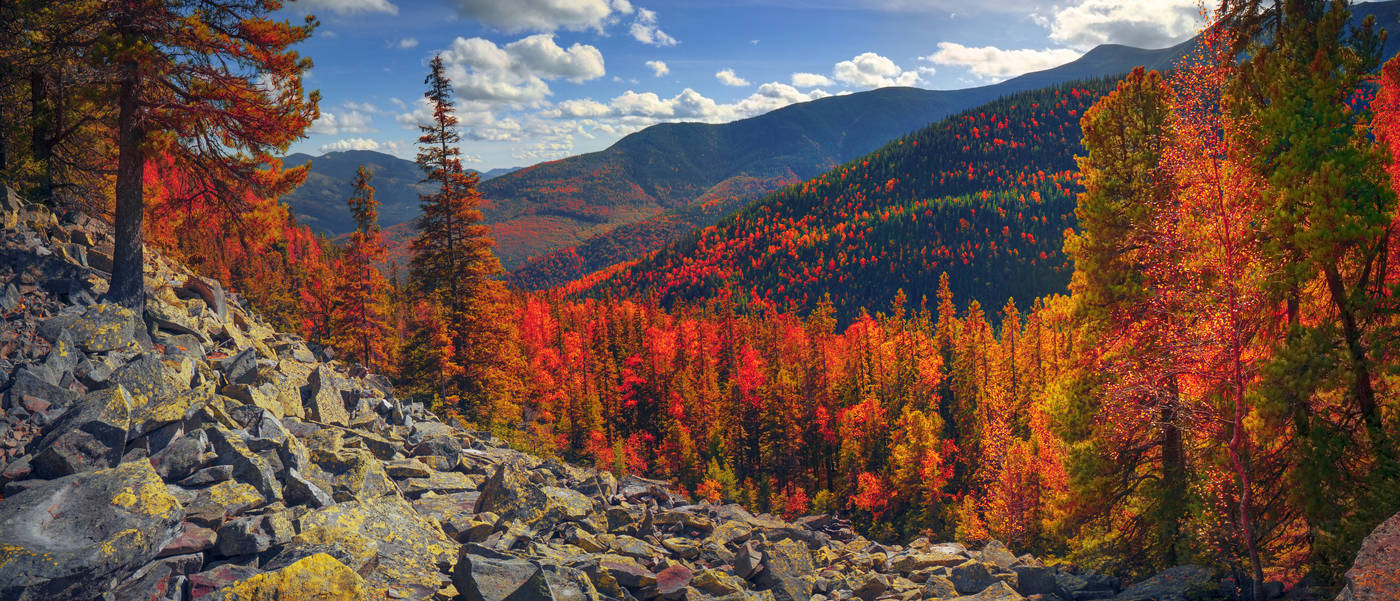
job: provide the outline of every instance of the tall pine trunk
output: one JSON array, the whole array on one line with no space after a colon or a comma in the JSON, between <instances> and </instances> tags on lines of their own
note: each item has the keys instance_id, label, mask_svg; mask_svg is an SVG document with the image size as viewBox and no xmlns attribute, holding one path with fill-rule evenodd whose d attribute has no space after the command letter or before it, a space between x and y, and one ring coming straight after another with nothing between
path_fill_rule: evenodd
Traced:
<instances>
[{"instance_id":1,"label":"tall pine trunk","mask_svg":"<svg viewBox=\"0 0 1400 601\"><path fill-rule=\"evenodd\" d=\"M115 244L112 271L108 298L139 313L144 309L143 254L143 217L144 127L138 114L141 82L139 66L133 59L121 64L122 78L120 86L118 126L118 159L115 189Z\"/></svg>"}]
</instances>

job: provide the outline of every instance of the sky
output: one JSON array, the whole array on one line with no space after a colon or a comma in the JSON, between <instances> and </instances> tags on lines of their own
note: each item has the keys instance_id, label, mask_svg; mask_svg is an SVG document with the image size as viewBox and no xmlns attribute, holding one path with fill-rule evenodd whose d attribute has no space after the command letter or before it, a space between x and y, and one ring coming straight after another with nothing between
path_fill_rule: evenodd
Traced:
<instances>
[{"instance_id":1,"label":"sky","mask_svg":"<svg viewBox=\"0 0 1400 601\"><path fill-rule=\"evenodd\" d=\"M1195 0L685 0L297 0L282 10L294 22L311 13L320 23L311 39L295 48L315 63L303 85L321 91L321 117L291 150L316 155L339 150L369 149L412 159L419 125L429 114L422 100L429 59L441 54L456 95L465 165L478 170L527 165L605 148L627 134L662 121L727 122L755 116L792 103L889 86L953 89L984 85L1069 62L1101 43L1115 43L1147 48L1163 48L1192 37L1201 25Z\"/></svg>"}]
</instances>

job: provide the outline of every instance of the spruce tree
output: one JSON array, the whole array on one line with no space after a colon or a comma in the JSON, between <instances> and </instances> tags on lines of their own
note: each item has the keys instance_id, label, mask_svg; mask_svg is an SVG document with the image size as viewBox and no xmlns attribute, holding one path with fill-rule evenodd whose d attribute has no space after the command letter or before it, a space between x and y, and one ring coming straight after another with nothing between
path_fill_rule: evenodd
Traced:
<instances>
[{"instance_id":1,"label":"spruce tree","mask_svg":"<svg viewBox=\"0 0 1400 601\"><path fill-rule=\"evenodd\" d=\"M357 172L352 195L347 202L357 227L351 235L343 260L338 295L340 302L332 316L332 333L341 349L371 370L389 367L393 351L392 344L393 334L388 295L390 285L377 266L384 261L386 252L382 233L378 224L378 202L375 198L371 172L362 165Z\"/></svg>"}]
</instances>

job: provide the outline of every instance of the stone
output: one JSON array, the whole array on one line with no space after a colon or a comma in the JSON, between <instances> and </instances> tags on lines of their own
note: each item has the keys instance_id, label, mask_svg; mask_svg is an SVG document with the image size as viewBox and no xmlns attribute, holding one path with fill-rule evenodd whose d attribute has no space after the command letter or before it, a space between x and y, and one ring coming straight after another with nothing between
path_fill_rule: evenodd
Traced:
<instances>
[{"instance_id":1,"label":"stone","mask_svg":"<svg viewBox=\"0 0 1400 601\"><path fill-rule=\"evenodd\" d=\"M42 323L39 328L40 334L50 341L55 340L61 331L67 330L80 348L89 353L110 351L125 348L133 343L138 321L137 316L129 309L115 304L101 303L89 307L81 314L67 314L51 318Z\"/></svg>"},{"instance_id":2,"label":"stone","mask_svg":"<svg viewBox=\"0 0 1400 601\"><path fill-rule=\"evenodd\" d=\"M690 585L699 590L713 596L720 597L745 591L744 583L732 575L714 569L703 568L694 572Z\"/></svg>"},{"instance_id":3,"label":"stone","mask_svg":"<svg viewBox=\"0 0 1400 601\"><path fill-rule=\"evenodd\" d=\"M180 485L187 488L196 488L205 486L228 480L232 477L233 468L229 465L218 465L196 471L195 473L179 481Z\"/></svg>"},{"instance_id":4,"label":"stone","mask_svg":"<svg viewBox=\"0 0 1400 601\"><path fill-rule=\"evenodd\" d=\"M888 579L885 575L871 572L863 572L849 577L848 578L851 590L858 597L865 601L872 601L886 592L890 587Z\"/></svg>"},{"instance_id":5,"label":"stone","mask_svg":"<svg viewBox=\"0 0 1400 601\"><path fill-rule=\"evenodd\" d=\"M55 379L52 375L46 375L40 366L23 366L16 370L6 394L7 407L25 407L27 411L35 413L48 410L49 406L67 407L78 395L49 381Z\"/></svg>"},{"instance_id":6,"label":"stone","mask_svg":"<svg viewBox=\"0 0 1400 601\"><path fill-rule=\"evenodd\" d=\"M81 472L110 467L119 461L126 447L131 401L125 389L119 386L86 394L74 408L53 424L38 446L39 451L31 459L33 477L51 479Z\"/></svg>"},{"instance_id":7,"label":"stone","mask_svg":"<svg viewBox=\"0 0 1400 601\"><path fill-rule=\"evenodd\" d=\"M1345 585L1337 597L1337 601L1378 601L1384 599L1394 599L1395 591L1400 590L1400 514L1396 514L1378 525L1363 541L1352 566L1345 574Z\"/></svg>"},{"instance_id":8,"label":"stone","mask_svg":"<svg viewBox=\"0 0 1400 601\"><path fill-rule=\"evenodd\" d=\"M952 568L950 578L959 594L968 595L979 593L986 588L999 581L993 574L986 564L973 560L971 560Z\"/></svg>"},{"instance_id":9,"label":"stone","mask_svg":"<svg viewBox=\"0 0 1400 601\"><path fill-rule=\"evenodd\" d=\"M203 430L197 430L178 437L150 457L150 462L161 477L166 480L181 480L189 476L206 462L205 451L208 445L207 437Z\"/></svg>"},{"instance_id":10,"label":"stone","mask_svg":"<svg viewBox=\"0 0 1400 601\"><path fill-rule=\"evenodd\" d=\"M264 520L262 516L236 518L230 521L219 528L216 547L217 552L226 557L231 557L259 553L268 550L272 544L272 539L262 526Z\"/></svg>"},{"instance_id":11,"label":"stone","mask_svg":"<svg viewBox=\"0 0 1400 601\"><path fill-rule=\"evenodd\" d=\"M275 473L267 461L252 451L236 433L216 428L208 430L210 443L217 454L219 463L232 466L234 479L251 485L268 501L276 501L282 499L282 485L277 481Z\"/></svg>"},{"instance_id":12,"label":"stone","mask_svg":"<svg viewBox=\"0 0 1400 601\"><path fill-rule=\"evenodd\" d=\"M310 419L323 423L342 426L348 425L350 417L345 407L343 396L343 385L340 378L329 365L323 364L311 372L304 397L305 410Z\"/></svg>"},{"instance_id":13,"label":"stone","mask_svg":"<svg viewBox=\"0 0 1400 601\"><path fill-rule=\"evenodd\" d=\"M185 512L147 462L137 461L106 469L82 473L44 482L0 501L0 557L0 598L22 601L89 600L112 588L151 560L180 533Z\"/></svg>"},{"instance_id":14,"label":"stone","mask_svg":"<svg viewBox=\"0 0 1400 601\"><path fill-rule=\"evenodd\" d=\"M483 479L478 475L468 475L455 472L438 472L434 471L427 478L410 478L402 483L402 492L411 499L428 492L439 494L455 493L476 490L481 486Z\"/></svg>"},{"instance_id":15,"label":"stone","mask_svg":"<svg viewBox=\"0 0 1400 601\"><path fill-rule=\"evenodd\" d=\"M953 567L967 561L967 557L961 554L938 551L932 552L903 554L890 559L890 564L892 569L906 576L918 571L937 566Z\"/></svg>"},{"instance_id":16,"label":"stone","mask_svg":"<svg viewBox=\"0 0 1400 601\"><path fill-rule=\"evenodd\" d=\"M256 568L226 563L189 576L190 594L190 599L207 599L209 594L215 591L232 585L240 581L246 580L260 573Z\"/></svg>"},{"instance_id":17,"label":"stone","mask_svg":"<svg viewBox=\"0 0 1400 601\"><path fill-rule=\"evenodd\" d=\"M275 571L261 573L218 589L205 599L209 601L359 601L368 598L365 581L353 571L330 555L322 553L310 556Z\"/></svg>"},{"instance_id":18,"label":"stone","mask_svg":"<svg viewBox=\"0 0 1400 601\"><path fill-rule=\"evenodd\" d=\"M327 507L335 503L334 498L314 483L306 479L295 469L288 468L284 475L284 487L283 492L285 502L291 505L308 505L315 508Z\"/></svg>"},{"instance_id":19,"label":"stone","mask_svg":"<svg viewBox=\"0 0 1400 601\"><path fill-rule=\"evenodd\" d=\"M434 471L417 459L405 459L387 462L384 467L386 471L391 477L396 479L419 478L427 478L434 474Z\"/></svg>"},{"instance_id":20,"label":"stone","mask_svg":"<svg viewBox=\"0 0 1400 601\"><path fill-rule=\"evenodd\" d=\"M762 589L771 590L777 601L806 601L812 596L812 586L808 576L815 571L811 555L805 544L789 539L769 543L763 547L764 569L758 576L756 582Z\"/></svg>"},{"instance_id":21,"label":"stone","mask_svg":"<svg viewBox=\"0 0 1400 601\"><path fill-rule=\"evenodd\" d=\"M1053 594L1057 583L1053 569L1038 565L1015 565L1010 568L1017 576L1016 591L1024 596L1028 596L1040 594Z\"/></svg>"},{"instance_id":22,"label":"stone","mask_svg":"<svg viewBox=\"0 0 1400 601\"><path fill-rule=\"evenodd\" d=\"M344 502L308 513L300 518L298 528L302 533L314 528L323 528L340 533L351 532L378 542L378 564L365 576L367 593L375 599L392 593L400 598L425 599L432 596L440 587L439 574L456 560L458 544L447 537L436 522L419 514L404 500L396 495L378 498Z\"/></svg>"},{"instance_id":23,"label":"stone","mask_svg":"<svg viewBox=\"0 0 1400 601\"><path fill-rule=\"evenodd\" d=\"M678 599L684 597L685 591L693 579L693 574L691 570L683 565L675 564L656 573L656 587L658 595L666 599Z\"/></svg>"},{"instance_id":24,"label":"stone","mask_svg":"<svg viewBox=\"0 0 1400 601\"><path fill-rule=\"evenodd\" d=\"M247 348L233 356L222 361L220 367L229 383L235 385L254 385L258 383L259 377L256 351L252 348Z\"/></svg>"},{"instance_id":25,"label":"stone","mask_svg":"<svg viewBox=\"0 0 1400 601\"><path fill-rule=\"evenodd\" d=\"M247 511L263 506L268 501L249 484L230 480L215 484L198 492L196 498L185 506L188 519L202 526L216 528L224 523L227 517L240 515Z\"/></svg>"},{"instance_id":26,"label":"stone","mask_svg":"<svg viewBox=\"0 0 1400 601\"><path fill-rule=\"evenodd\" d=\"M320 527L315 527L294 535L265 566L269 569L279 569L306 557L319 553L329 554L361 576L369 575L377 566L379 544L359 533L345 530Z\"/></svg>"},{"instance_id":27,"label":"stone","mask_svg":"<svg viewBox=\"0 0 1400 601\"><path fill-rule=\"evenodd\" d=\"M217 535L214 530L200 526L191 522L184 522L176 538L169 543L159 552L158 557L164 557L194 553L213 548L217 540Z\"/></svg>"},{"instance_id":28,"label":"stone","mask_svg":"<svg viewBox=\"0 0 1400 601\"><path fill-rule=\"evenodd\" d=\"M1170 568L1125 589L1114 597L1114 601L1193 601L1209 588L1218 587L1218 580L1211 569L1196 565L1183 565Z\"/></svg>"},{"instance_id":29,"label":"stone","mask_svg":"<svg viewBox=\"0 0 1400 601\"><path fill-rule=\"evenodd\" d=\"M955 585L947 578L940 576L929 576L920 590L920 595L926 599L933 599L950 598L958 596Z\"/></svg>"},{"instance_id":30,"label":"stone","mask_svg":"<svg viewBox=\"0 0 1400 601\"><path fill-rule=\"evenodd\" d=\"M733 569L735 574L741 578L748 579L753 577L761 568L763 556L757 545L757 541L750 540L741 546L735 556Z\"/></svg>"},{"instance_id":31,"label":"stone","mask_svg":"<svg viewBox=\"0 0 1400 601\"><path fill-rule=\"evenodd\" d=\"M227 303L224 291L218 281L208 278L191 275L185 281L180 289L176 291L179 296L195 296L203 300L207 306L213 311L220 321L226 321L228 317Z\"/></svg>"},{"instance_id":32,"label":"stone","mask_svg":"<svg viewBox=\"0 0 1400 601\"><path fill-rule=\"evenodd\" d=\"M957 601L1022 601L1024 598L1015 591L1011 586L1006 583L1001 581L997 581L983 589L976 594L968 596L957 597Z\"/></svg>"},{"instance_id":33,"label":"stone","mask_svg":"<svg viewBox=\"0 0 1400 601\"><path fill-rule=\"evenodd\" d=\"M503 518L517 520L534 529L547 529L560 522L580 520L590 515L594 510L592 502L588 497L570 489L548 486L539 486L529 481L527 473L518 466L511 463L503 463L481 487L481 492L476 509L478 513L489 511L498 514Z\"/></svg>"},{"instance_id":34,"label":"stone","mask_svg":"<svg viewBox=\"0 0 1400 601\"><path fill-rule=\"evenodd\" d=\"M547 581L538 565L524 559L500 559L473 554L464 546L452 574L452 582L464 601L548 601L553 599Z\"/></svg>"}]
</instances>

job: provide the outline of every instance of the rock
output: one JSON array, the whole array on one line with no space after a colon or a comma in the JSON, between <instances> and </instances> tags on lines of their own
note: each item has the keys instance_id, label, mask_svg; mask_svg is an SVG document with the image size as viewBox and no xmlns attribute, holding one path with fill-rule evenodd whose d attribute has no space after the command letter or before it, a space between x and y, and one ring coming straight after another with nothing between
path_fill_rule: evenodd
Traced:
<instances>
[{"instance_id":1,"label":"rock","mask_svg":"<svg viewBox=\"0 0 1400 601\"><path fill-rule=\"evenodd\" d=\"M807 601L812 593L812 586L808 576L815 571L810 552L804 544L788 539L770 543L763 548L764 570L758 575L757 582L764 589L771 590L777 601Z\"/></svg>"},{"instance_id":2,"label":"rock","mask_svg":"<svg viewBox=\"0 0 1400 601\"><path fill-rule=\"evenodd\" d=\"M234 385L255 385L259 380L257 357L253 348L248 348L231 357L224 360L220 366L227 381Z\"/></svg>"},{"instance_id":3,"label":"rock","mask_svg":"<svg viewBox=\"0 0 1400 601\"><path fill-rule=\"evenodd\" d=\"M246 580L260 573L259 569L235 564L224 564L189 576L190 592L190 599L207 599L209 594L217 590L231 586L239 581Z\"/></svg>"},{"instance_id":4,"label":"rock","mask_svg":"<svg viewBox=\"0 0 1400 601\"><path fill-rule=\"evenodd\" d=\"M979 593L986 588L999 581L992 573L987 564L972 560L952 568L950 579L953 583L956 590L959 594L968 595Z\"/></svg>"},{"instance_id":5,"label":"rock","mask_svg":"<svg viewBox=\"0 0 1400 601\"><path fill-rule=\"evenodd\" d=\"M693 578L692 571L683 565L677 564L671 566L656 573L656 583L657 593L664 599L677 599L683 597L686 589L690 584Z\"/></svg>"},{"instance_id":6,"label":"rock","mask_svg":"<svg viewBox=\"0 0 1400 601\"><path fill-rule=\"evenodd\" d=\"M220 465L199 470L190 476L179 481L180 485L187 488L197 488L229 480L232 476L233 468L229 465Z\"/></svg>"},{"instance_id":7,"label":"rock","mask_svg":"<svg viewBox=\"0 0 1400 601\"><path fill-rule=\"evenodd\" d=\"M305 478L295 469L287 469L284 479L285 483L283 491L285 501L290 505L308 505L316 508L327 507L335 503L333 497L318 486Z\"/></svg>"},{"instance_id":8,"label":"rock","mask_svg":"<svg viewBox=\"0 0 1400 601\"><path fill-rule=\"evenodd\" d=\"M967 560L967 555L942 551L923 552L899 555L889 561L892 569L906 576L918 571L937 566L953 567L961 564Z\"/></svg>"},{"instance_id":9,"label":"rock","mask_svg":"<svg viewBox=\"0 0 1400 601\"><path fill-rule=\"evenodd\" d=\"M134 342L134 336L137 326L137 318L131 310L115 304L101 303L89 307L80 315L74 314L62 315L50 319L42 323L39 328L40 334L50 341L55 340L61 331L67 330L81 349L89 353L110 351L125 348Z\"/></svg>"},{"instance_id":10,"label":"rock","mask_svg":"<svg viewBox=\"0 0 1400 601\"><path fill-rule=\"evenodd\" d=\"M1010 568L1017 576L1016 592L1024 596L1054 593L1057 584L1054 571L1050 568L1037 565L1017 565Z\"/></svg>"},{"instance_id":11,"label":"rock","mask_svg":"<svg viewBox=\"0 0 1400 601\"><path fill-rule=\"evenodd\" d=\"M749 541L741 546L735 556L733 570L735 575L741 578L747 579L751 578L761 569L763 556L757 545L757 541Z\"/></svg>"},{"instance_id":12,"label":"rock","mask_svg":"<svg viewBox=\"0 0 1400 601\"><path fill-rule=\"evenodd\" d=\"M691 586L706 593L718 597L738 593L745 590L744 583L731 575L714 569L702 568L694 573L691 580Z\"/></svg>"},{"instance_id":13,"label":"rock","mask_svg":"<svg viewBox=\"0 0 1400 601\"><path fill-rule=\"evenodd\" d=\"M524 559L503 559L487 557L471 553L464 547L452 575L452 582L464 601L547 601L553 599L543 573L538 565Z\"/></svg>"},{"instance_id":14,"label":"rock","mask_svg":"<svg viewBox=\"0 0 1400 601\"><path fill-rule=\"evenodd\" d=\"M263 498L268 501L282 500L282 487L276 478L275 473L267 461L252 451L236 433L215 428L208 431L211 444L218 457L218 463L232 466L234 478L254 487Z\"/></svg>"},{"instance_id":15,"label":"rock","mask_svg":"<svg viewBox=\"0 0 1400 601\"><path fill-rule=\"evenodd\" d=\"M1007 569L1017 561L1017 557L1002 543L996 540L992 540L986 544L982 550L977 554L982 562L994 565L1003 569Z\"/></svg>"},{"instance_id":16,"label":"rock","mask_svg":"<svg viewBox=\"0 0 1400 601\"><path fill-rule=\"evenodd\" d=\"M208 445L207 437L201 429L176 438L162 449L150 456L150 462L161 477L166 480L181 480L189 476L197 469L206 462L205 451Z\"/></svg>"},{"instance_id":17,"label":"rock","mask_svg":"<svg viewBox=\"0 0 1400 601\"><path fill-rule=\"evenodd\" d=\"M478 475L468 475L455 472L431 472L427 478L411 478L405 481L402 486L402 491L408 498L416 498L427 492L442 494L456 493L475 490L481 486L483 479ZM586 498L579 494L579 498Z\"/></svg>"},{"instance_id":18,"label":"rock","mask_svg":"<svg viewBox=\"0 0 1400 601\"><path fill-rule=\"evenodd\" d=\"M1081 574L1077 574L1061 571L1056 574L1056 595L1064 599L1069 599L1077 601L1096 599L1107 599L1116 595L1119 589L1117 579L1106 575L1089 572Z\"/></svg>"},{"instance_id":19,"label":"rock","mask_svg":"<svg viewBox=\"0 0 1400 601\"><path fill-rule=\"evenodd\" d=\"M939 576L929 576L920 591L920 595L926 599L933 599L950 598L958 596L955 585L949 579Z\"/></svg>"},{"instance_id":20,"label":"rock","mask_svg":"<svg viewBox=\"0 0 1400 601\"><path fill-rule=\"evenodd\" d=\"M1024 598L1015 591L1011 586L1006 583L1001 581L997 581L974 595L957 597L957 601L1022 601Z\"/></svg>"},{"instance_id":21,"label":"rock","mask_svg":"<svg viewBox=\"0 0 1400 601\"><path fill-rule=\"evenodd\" d=\"M81 399L74 408L53 424L38 446L39 451L30 459L34 477L50 479L81 472L113 466L119 461L126 447L128 427L130 423L130 397L124 388L118 386L88 394Z\"/></svg>"},{"instance_id":22,"label":"rock","mask_svg":"<svg viewBox=\"0 0 1400 601\"><path fill-rule=\"evenodd\" d=\"M148 462L136 461L111 468L68 476L42 483L0 502L0 548L4 548L5 561L0 562L0 598L22 601L42 599L48 601L91 599L110 589L152 559L180 533L184 514L178 501L169 493Z\"/></svg>"},{"instance_id":23,"label":"rock","mask_svg":"<svg viewBox=\"0 0 1400 601\"><path fill-rule=\"evenodd\" d=\"M45 376L42 369L37 366L24 366L16 371L6 395L7 407L23 406L30 412L46 411L49 406L66 407L78 396L48 380L56 379L51 375ZM44 406L38 407L37 402L42 402Z\"/></svg>"},{"instance_id":24,"label":"rock","mask_svg":"<svg viewBox=\"0 0 1400 601\"><path fill-rule=\"evenodd\" d=\"M346 410L342 392L343 388L340 378L327 364L321 364L310 375L304 400L305 409L310 419L324 423L342 426L348 425L350 417Z\"/></svg>"},{"instance_id":25,"label":"rock","mask_svg":"<svg viewBox=\"0 0 1400 601\"><path fill-rule=\"evenodd\" d=\"M169 543L159 552L158 557L166 557L200 552L214 547L218 537L214 530L202 527L191 522L184 522L176 538Z\"/></svg>"},{"instance_id":26,"label":"rock","mask_svg":"<svg viewBox=\"0 0 1400 601\"><path fill-rule=\"evenodd\" d=\"M870 572L864 572L847 577L853 594L865 601L872 601L886 592L890 587L887 577L881 574Z\"/></svg>"},{"instance_id":27,"label":"rock","mask_svg":"<svg viewBox=\"0 0 1400 601\"><path fill-rule=\"evenodd\" d=\"M217 281L213 279L190 275L176 293L182 296L196 296L204 301L206 305L213 311L220 321L226 321L228 317L227 303L223 289Z\"/></svg>"},{"instance_id":28,"label":"rock","mask_svg":"<svg viewBox=\"0 0 1400 601\"><path fill-rule=\"evenodd\" d=\"M329 554L361 576L369 575L377 566L378 543L358 533L345 530L316 527L294 535L265 566L269 569L279 569L304 558L319 553Z\"/></svg>"},{"instance_id":29,"label":"rock","mask_svg":"<svg viewBox=\"0 0 1400 601\"><path fill-rule=\"evenodd\" d=\"M262 526L264 520L262 516L237 518L223 525L218 531L216 549L222 556L231 557L259 553L268 550L272 544L272 539Z\"/></svg>"},{"instance_id":30,"label":"rock","mask_svg":"<svg viewBox=\"0 0 1400 601\"><path fill-rule=\"evenodd\" d=\"M308 513L299 520L299 531L304 532L314 528L324 528L338 534L355 533L378 543L378 564L365 576L367 593L375 599L393 593L397 598L424 599L431 597L440 587L439 572L456 559L458 545L444 534L437 523L418 514L401 497L390 496L380 498L344 502Z\"/></svg>"},{"instance_id":31,"label":"rock","mask_svg":"<svg viewBox=\"0 0 1400 601\"><path fill-rule=\"evenodd\" d=\"M258 574L215 591L208 597L208 601L295 601L299 600L332 601L359 601L367 598L365 580L329 554L315 554L275 571Z\"/></svg>"},{"instance_id":32,"label":"rock","mask_svg":"<svg viewBox=\"0 0 1400 601\"><path fill-rule=\"evenodd\" d=\"M536 485L530 482L525 472L513 464L505 463L498 468L493 476L483 484L476 509L477 513L489 511L497 514L506 519L515 519L534 529L547 529L560 522L581 520L595 511L591 500L577 491L558 487Z\"/></svg>"},{"instance_id":33,"label":"rock","mask_svg":"<svg viewBox=\"0 0 1400 601\"><path fill-rule=\"evenodd\" d=\"M1379 525L1364 539L1352 566L1345 574L1345 585L1337 597L1337 601L1379 601L1383 599L1394 599L1395 591L1400 590L1400 514L1396 514Z\"/></svg>"},{"instance_id":34,"label":"rock","mask_svg":"<svg viewBox=\"0 0 1400 601\"><path fill-rule=\"evenodd\" d=\"M267 501L258 491L248 484L231 480L218 483L199 491L195 499L185 505L187 517L190 521L205 527L216 528L222 525L227 517L239 515L247 511L264 505Z\"/></svg>"},{"instance_id":35,"label":"rock","mask_svg":"<svg viewBox=\"0 0 1400 601\"><path fill-rule=\"evenodd\" d=\"M1207 587L1216 587L1218 581L1214 576L1213 571L1205 567L1194 565L1184 565L1171 568L1129 587L1114 597L1114 601L1194 601Z\"/></svg>"},{"instance_id":36,"label":"rock","mask_svg":"<svg viewBox=\"0 0 1400 601\"><path fill-rule=\"evenodd\" d=\"M434 471L417 459L405 459L401 460L391 461L385 464L385 469L389 476L396 479L419 478L427 478L434 474Z\"/></svg>"}]
</instances>

